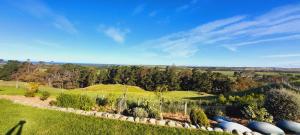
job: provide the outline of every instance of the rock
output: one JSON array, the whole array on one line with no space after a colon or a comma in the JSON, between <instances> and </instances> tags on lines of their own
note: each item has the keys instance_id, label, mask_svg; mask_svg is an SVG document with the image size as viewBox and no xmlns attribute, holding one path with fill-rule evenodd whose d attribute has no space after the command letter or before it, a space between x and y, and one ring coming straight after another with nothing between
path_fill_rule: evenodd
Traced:
<instances>
[{"instance_id":1,"label":"rock","mask_svg":"<svg viewBox=\"0 0 300 135\"><path fill-rule=\"evenodd\" d=\"M246 132L250 132L252 131L248 128L240 124L234 122L230 122L224 121L220 123L219 126L221 128L224 130L232 132L234 130L236 130L243 133Z\"/></svg>"},{"instance_id":2,"label":"rock","mask_svg":"<svg viewBox=\"0 0 300 135\"><path fill-rule=\"evenodd\" d=\"M113 118L113 114L107 113L107 118Z\"/></svg>"},{"instance_id":3,"label":"rock","mask_svg":"<svg viewBox=\"0 0 300 135\"><path fill-rule=\"evenodd\" d=\"M150 118L149 121L150 124L156 124L156 119Z\"/></svg>"},{"instance_id":4,"label":"rock","mask_svg":"<svg viewBox=\"0 0 300 135\"><path fill-rule=\"evenodd\" d=\"M269 123L264 122L252 121L248 124L248 127L255 131L259 132L263 134L274 134L281 135L285 134L283 130Z\"/></svg>"},{"instance_id":5,"label":"rock","mask_svg":"<svg viewBox=\"0 0 300 135\"><path fill-rule=\"evenodd\" d=\"M142 123L147 123L148 119L149 118L141 118L140 121Z\"/></svg>"},{"instance_id":6,"label":"rock","mask_svg":"<svg viewBox=\"0 0 300 135\"><path fill-rule=\"evenodd\" d=\"M243 135L252 135L252 133L250 132L244 132Z\"/></svg>"},{"instance_id":7,"label":"rock","mask_svg":"<svg viewBox=\"0 0 300 135\"><path fill-rule=\"evenodd\" d=\"M102 117L102 114L104 113L100 112L96 112L95 115L97 117Z\"/></svg>"},{"instance_id":8,"label":"rock","mask_svg":"<svg viewBox=\"0 0 300 135\"><path fill-rule=\"evenodd\" d=\"M128 117L127 120L128 121L134 122L134 118L132 117Z\"/></svg>"},{"instance_id":9,"label":"rock","mask_svg":"<svg viewBox=\"0 0 300 135\"><path fill-rule=\"evenodd\" d=\"M102 117L108 118L106 117L108 117L108 113L104 113L106 112L102 113Z\"/></svg>"},{"instance_id":10,"label":"rock","mask_svg":"<svg viewBox=\"0 0 300 135\"><path fill-rule=\"evenodd\" d=\"M184 123L183 127L186 128L190 128L190 125L188 123Z\"/></svg>"},{"instance_id":11,"label":"rock","mask_svg":"<svg viewBox=\"0 0 300 135\"><path fill-rule=\"evenodd\" d=\"M202 126L199 128L202 130L207 130L206 127Z\"/></svg>"},{"instance_id":12,"label":"rock","mask_svg":"<svg viewBox=\"0 0 300 135\"><path fill-rule=\"evenodd\" d=\"M116 119L118 119L122 116L119 114L113 114L113 117L111 118Z\"/></svg>"},{"instance_id":13,"label":"rock","mask_svg":"<svg viewBox=\"0 0 300 135\"><path fill-rule=\"evenodd\" d=\"M300 123L299 123L292 121L284 120L280 120L282 121L278 121L276 124L278 127L288 132L291 132L296 134L296 133L300 134Z\"/></svg>"},{"instance_id":14,"label":"rock","mask_svg":"<svg viewBox=\"0 0 300 135\"><path fill-rule=\"evenodd\" d=\"M213 131L213 128L209 127L207 127L208 132L209 131Z\"/></svg>"},{"instance_id":15,"label":"rock","mask_svg":"<svg viewBox=\"0 0 300 135\"><path fill-rule=\"evenodd\" d=\"M216 127L214 129L215 132L223 132L223 129Z\"/></svg>"},{"instance_id":16,"label":"rock","mask_svg":"<svg viewBox=\"0 0 300 135\"><path fill-rule=\"evenodd\" d=\"M176 125L177 124L173 121L169 121L168 120L167 125L171 127L175 127Z\"/></svg>"},{"instance_id":17,"label":"rock","mask_svg":"<svg viewBox=\"0 0 300 135\"><path fill-rule=\"evenodd\" d=\"M176 127L182 128L183 127L182 123L178 122L176 122Z\"/></svg>"},{"instance_id":18,"label":"rock","mask_svg":"<svg viewBox=\"0 0 300 135\"><path fill-rule=\"evenodd\" d=\"M236 135L243 135L243 133L242 132L235 129L231 132Z\"/></svg>"},{"instance_id":19,"label":"rock","mask_svg":"<svg viewBox=\"0 0 300 135\"><path fill-rule=\"evenodd\" d=\"M136 122L140 122L140 118L139 117L135 117L134 121Z\"/></svg>"},{"instance_id":20,"label":"rock","mask_svg":"<svg viewBox=\"0 0 300 135\"><path fill-rule=\"evenodd\" d=\"M81 110L75 110L75 113L78 114L82 114L83 111Z\"/></svg>"},{"instance_id":21,"label":"rock","mask_svg":"<svg viewBox=\"0 0 300 135\"><path fill-rule=\"evenodd\" d=\"M251 131L252 135L263 135L260 133L256 132L252 132Z\"/></svg>"},{"instance_id":22,"label":"rock","mask_svg":"<svg viewBox=\"0 0 300 135\"><path fill-rule=\"evenodd\" d=\"M119 119L124 121L128 119L127 118L126 116L123 116L119 118Z\"/></svg>"},{"instance_id":23,"label":"rock","mask_svg":"<svg viewBox=\"0 0 300 135\"><path fill-rule=\"evenodd\" d=\"M194 125L190 125L190 127L193 129L195 129L198 128Z\"/></svg>"},{"instance_id":24,"label":"rock","mask_svg":"<svg viewBox=\"0 0 300 135\"><path fill-rule=\"evenodd\" d=\"M163 126L165 126L166 122L165 120L160 120L156 122L158 123L156 124Z\"/></svg>"}]
</instances>

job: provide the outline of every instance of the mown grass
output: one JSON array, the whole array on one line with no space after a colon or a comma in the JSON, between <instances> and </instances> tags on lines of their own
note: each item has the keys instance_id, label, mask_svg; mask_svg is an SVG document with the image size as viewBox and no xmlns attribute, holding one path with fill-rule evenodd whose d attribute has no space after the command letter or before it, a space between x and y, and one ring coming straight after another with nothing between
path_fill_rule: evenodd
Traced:
<instances>
[{"instance_id":1,"label":"mown grass","mask_svg":"<svg viewBox=\"0 0 300 135\"><path fill-rule=\"evenodd\" d=\"M15 135L20 129L20 125L17 124L22 120L26 121L22 128L21 133L23 135L43 135L52 134L50 135L59 134L68 134L73 135L82 134L95 135L93 134L125 135L136 135L147 134L156 135L179 134L185 135L190 134L209 134L213 135L222 134L226 133L220 133L203 131L199 130L193 130L178 128L174 128L158 126L142 124L133 123L124 121L96 118L91 116L83 116L75 114L56 111L51 110L41 109L15 104L10 101L4 100L0 100L0 117L1 115L0 124L0 134L6 134L11 131ZM17 127L14 130L13 127Z\"/></svg>"},{"instance_id":2,"label":"mown grass","mask_svg":"<svg viewBox=\"0 0 300 135\"><path fill-rule=\"evenodd\" d=\"M146 91L138 87L134 86L128 86L117 84L99 84L101 85L96 85L81 89L68 90L49 87L47 86L41 86L38 91L47 91L51 93L51 97L55 98L56 97L61 93L78 94L85 94L91 97L104 96L110 96L114 98L117 98L123 96L124 92L126 91L127 98L133 100L152 100L150 101L158 100L158 95L154 92ZM202 99L204 100L208 98L206 97L211 97L215 95L213 95L204 93L200 93L193 91L168 91L170 92L165 92L163 93L163 97L167 100L197 100ZM0 83L0 94L5 95L24 95L26 87L26 83L21 83L19 84L19 88L15 88L15 82L9 82L3 81L1 82Z\"/></svg>"}]
</instances>

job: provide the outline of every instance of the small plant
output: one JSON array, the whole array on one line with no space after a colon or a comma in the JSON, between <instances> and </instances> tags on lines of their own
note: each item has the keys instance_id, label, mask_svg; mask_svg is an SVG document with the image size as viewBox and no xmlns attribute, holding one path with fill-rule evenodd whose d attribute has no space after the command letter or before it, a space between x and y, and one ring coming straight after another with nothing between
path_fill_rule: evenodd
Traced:
<instances>
[{"instance_id":1,"label":"small plant","mask_svg":"<svg viewBox=\"0 0 300 135\"><path fill-rule=\"evenodd\" d=\"M250 105L243 107L241 111L245 118L254 120L267 122L272 123L273 121L273 116L268 113L266 109L262 107L258 107L257 105Z\"/></svg>"},{"instance_id":2,"label":"small plant","mask_svg":"<svg viewBox=\"0 0 300 135\"><path fill-rule=\"evenodd\" d=\"M27 97L35 97L35 92L27 90L26 91L24 96Z\"/></svg>"},{"instance_id":3,"label":"small plant","mask_svg":"<svg viewBox=\"0 0 300 135\"><path fill-rule=\"evenodd\" d=\"M140 107L137 107L133 109L133 113L132 113L134 117L137 117L144 118L148 117L148 113L145 109Z\"/></svg>"},{"instance_id":4,"label":"small plant","mask_svg":"<svg viewBox=\"0 0 300 135\"><path fill-rule=\"evenodd\" d=\"M216 107L212 106L214 107L209 107L205 110L205 114L206 113L208 117L220 116L224 116L224 113L220 108Z\"/></svg>"},{"instance_id":5,"label":"small plant","mask_svg":"<svg viewBox=\"0 0 300 135\"><path fill-rule=\"evenodd\" d=\"M206 115L202 109L198 108L199 109L192 109L190 113L190 119L192 123L196 125L208 127L210 124L208 119Z\"/></svg>"},{"instance_id":6,"label":"small plant","mask_svg":"<svg viewBox=\"0 0 300 135\"><path fill-rule=\"evenodd\" d=\"M47 91L42 91L41 94L40 100L42 100L43 101L48 99L49 96L50 98L50 93Z\"/></svg>"},{"instance_id":7,"label":"small plant","mask_svg":"<svg viewBox=\"0 0 300 135\"><path fill-rule=\"evenodd\" d=\"M97 97L96 100L96 104L100 106L105 106L109 104L107 103L109 103L107 98L103 97Z\"/></svg>"},{"instance_id":8,"label":"small plant","mask_svg":"<svg viewBox=\"0 0 300 135\"><path fill-rule=\"evenodd\" d=\"M226 104L227 100L223 94L220 94L218 97L218 99L219 103L224 104Z\"/></svg>"},{"instance_id":9,"label":"small plant","mask_svg":"<svg viewBox=\"0 0 300 135\"><path fill-rule=\"evenodd\" d=\"M51 100L49 103L50 106L54 106L58 103L54 100Z\"/></svg>"}]
</instances>

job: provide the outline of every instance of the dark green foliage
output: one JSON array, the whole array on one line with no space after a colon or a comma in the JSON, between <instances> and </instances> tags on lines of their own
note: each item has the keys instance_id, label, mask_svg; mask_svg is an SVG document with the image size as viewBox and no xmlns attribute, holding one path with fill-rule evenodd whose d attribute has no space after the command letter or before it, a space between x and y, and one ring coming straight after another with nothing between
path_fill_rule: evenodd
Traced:
<instances>
[{"instance_id":1,"label":"dark green foliage","mask_svg":"<svg viewBox=\"0 0 300 135\"><path fill-rule=\"evenodd\" d=\"M49 103L50 106L55 106L57 103L57 101L53 100L52 99Z\"/></svg>"},{"instance_id":2,"label":"dark green foliage","mask_svg":"<svg viewBox=\"0 0 300 135\"><path fill-rule=\"evenodd\" d=\"M37 92L26 90L25 94L23 95L26 97L35 97L35 93Z\"/></svg>"},{"instance_id":3,"label":"dark green foliage","mask_svg":"<svg viewBox=\"0 0 300 135\"><path fill-rule=\"evenodd\" d=\"M109 104L109 102L107 98L103 97L97 97L96 100L96 104L100 106L105 106Z\"/></svg>"},{"instance_id":4,"label":"dark green foliage","mask_svg":"<svg viewBox=\"0 0 300 135\"><path fill-rule=\"evenodd\" d=\"M81 95L65 94L60 94L57 98L57 106L65 107L69 107L74 108L85 110L91 110L91 109L94 105L94 101L89 97L86 95Z\"/></svg>"},{"instance_id":5,"label":"dark green foliage","mask_svg":"<svg viewBox=\"0 0 300 135\"><path fill-rule=\"evenodd\" d=\"M272 114L275 120L287 119L290 120L296 120L299 118L300 114L300 104L299 95L283 89L279 89L281 90L270 90L267 94L265 103L265 107L268 111L268 112Z\"/></svg>"},{"instance_id":6,"label":"dark green foliage","mask_svg":"<svg viewBox=\"0 0 300 135\"><path fill-rule=\"evenodd\" d=\"M223 116L226 114L224 112L220 107L216 106L211 106L205 109L205 111L206 115L211 118L215 116Z\"/></svg>"},{"instance_id":7,"label":"dark green foliage","mask_svg":"<svg viewBox=\"0 0 300 135\"><path fill-rule=\"evenodd\" d=\"M135 107L137 108L134 108L132 113L134 117L144 118L148 117L148 112L144 109L146 108L139 107Z\"/></svg>"},{"instance_id":8,"label":"dark green foliage","mask_svg":"<svg viewBox=\"0 0 300 135\"><path fill-rule=\"evenodd\" d=\"M16 61L9 61L2 67L4 68L0 68L0 80L5 80L7 81L12 79L12 75L17 72L21 64L20 62Z\"/></svg>"},{"instance_id":9,"label":"dark green foliage","mask_svg":"<svg viewBox=\"0 0 300 135\"><path fill-rule=\"evenodd\" d=\"M40 100L44 100L43 101L48 99L49 96L50 98L50 93L47 91L42 91L41 94Z\"/></svg>"},{"instance_id":10,"label":"dark green foliage","mask_svg":"<svg viewBox=\"0 0 300 135\"><path fill-rule=\"evenodd\" d=\"M210 124L208 119L206 115L202 109L198 108L199 109L192 109L190 113L190 119L192 123L196 125L208 127Z\"/></svg>"}]
</instances>

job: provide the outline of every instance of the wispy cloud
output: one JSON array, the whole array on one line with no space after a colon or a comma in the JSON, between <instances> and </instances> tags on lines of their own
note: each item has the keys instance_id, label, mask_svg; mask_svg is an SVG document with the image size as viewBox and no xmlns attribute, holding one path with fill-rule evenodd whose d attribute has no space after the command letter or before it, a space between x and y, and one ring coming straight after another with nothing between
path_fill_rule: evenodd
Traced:
<instances>
[{"instance_id":1,"label":"wispy cloud","mask_svg":"<svg viewBox=\"0 0 300 135\"><path fill-rule=\"evenodd\" d=\"M300 53L295 53L293 54L279 54L271 55L263 56L263 58L287 58L296 57L300 57Z\"/></svg>"},{"instance_id":2,"label":"wispy cloud","mask_svg":"<svg viewBox=\"0 0 300 135\"><path fill-rule=\"evenodd\" d=\"M141 4L137 6L136 6L133 11L132 14L132 15L136 15L139 14L144 11L145 7L145 4Z\"/></svg>"},{"instance_id":3,"label":"wispy cloud","mask_svg":"<svg viewBox=\"0 0 300 135\"><path fill-rule=\"evenodd\" d=\"M21 0L17 2L13 1L11 1L12 4L24 12L25 12L39 19L42 19L48 22L51 22L53 26L59 29L69 33L71 34L75 34L79 32L78 31L75 27L73 23L66 17L62 15L57 13L54 11L44 3L42 1L38 0Z\"/></svg>"},{"instance_id":4,"label":"wispy cloud","mask_svg":"<svg viewBox=\"0 0 300 135\"><path fill-rule=\"evenodd\" d=\"M210 22L198 26L189 30L179 32L166 35L157 39L150 40L144 43L143 44L144 49L150 51L155 51L160 52L169 56L175 57L187 57L192 56L197 53L200 47L206 45L213 45L217 46L224 47L232 51L237 51L240 47L252 45L256 45L269 42L276 44L277 41L292 40L300 40L300 4L293 5L289 5L277 8L259 16L250 16L240 15Z\"/></svg>"},{"instance_id":5,"label":"wispy cloud","mask_svg":"<svg viewBox=\"0 0 300 135\"><path fill-rule=\"evenodd\" d=\"M114 40L114 41L118 43L122 43L124 42L127 35L128 34L130 33L130 29L126 28L122 28L111 26L100 25L97 30L99 31L97 32L101 32L103 33L107 36Z\"/></svg>"},{"instance_id":6,"label":"wispy cloud","mask_svg":"<svg viewBox=\"0 0 300 135\"><path fill-rule=\"evenodd\" d=\"M158 11L155 10L149 13L150 18L151 17L155 17L157 15Z\"/></svg>"},{"instance_id":7,"label":"wispy cloud","mask_svg":"<svg viewBox=\"0 0 300 135\"><path fill-rule=\"evenodd\" d=\"M190 2L180 6L176 8L177 13L178 12L186 10L194 6L198 1L199 0L191 0Z\"/></svg>"}]
</instances>

